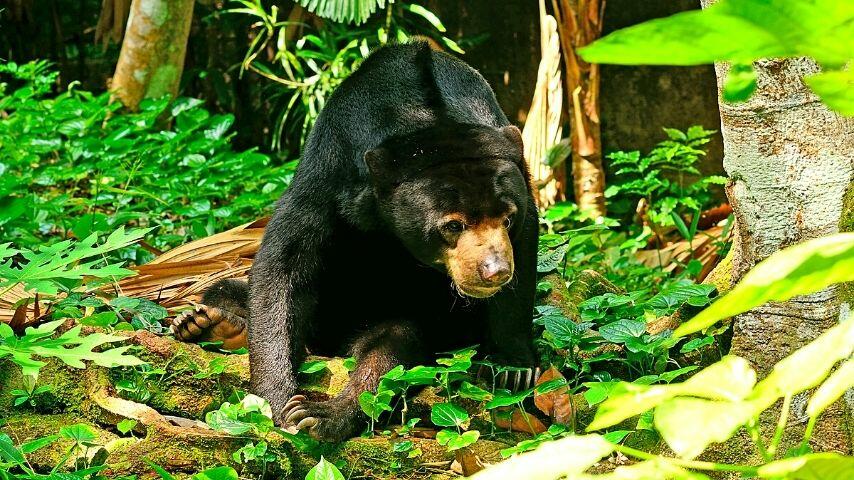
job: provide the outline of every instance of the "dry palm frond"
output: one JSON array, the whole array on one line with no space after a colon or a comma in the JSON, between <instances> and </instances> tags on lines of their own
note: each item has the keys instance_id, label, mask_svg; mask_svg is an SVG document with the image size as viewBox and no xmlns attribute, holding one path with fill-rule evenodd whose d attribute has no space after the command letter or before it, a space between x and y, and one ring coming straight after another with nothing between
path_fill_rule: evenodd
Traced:
<instances>
[{"instance_id":1,"label":"dry palm frond","mask_svg":"<svg viewBox=\"0 0 854 480\"><path fill-rule=\"evenodd\" d=\"M700 282L705 278L719 260L720 256L720 242L729 241L731 234L731 228L724 235L724 227L716 226L709 229L698 232L691 241L685 240L673 243L663 248L655 250L644 250L637 252L636 257L645 265L649 267L660 267L667 272L672 272L687 264L690 260L695 259L701 262L702 268L696 280Z\"/></svg>"},{"instance_id":2,"label":"dry palm frond","mask_svg":"<svg viewBox=\"0 0 854 480\"><path fill-rule=\"evenodd\" d=\"M143 298L157 302L168 309L173 310L188 306L198 301L202 292L209 286L219 280L226 278L240 278L246 276L251 265L251 261L260 246L267 219L261 219L254 222L180 246L165 253L149 263L135 268L139 275L120 281L115 288L123 295Z\"/></svg>"},{"instance_id":3,"label":"dry palm frond","mask_svg":"<svg viewBox=\"0 0 854 480\"><path fill-rule=\"evenodd\" d=\"M265 218L215 235L191 242L166 252L147 264L132 268L138 275L124 279L115 284L103 285L92 289L95 293L144 298L158 303L172 311L191 305L199 300L202 292L210 285L221 279L246 277L252 260L260 245L267 219ZM9 323L16 321L23 326L34 323L44 313L48 311L47 303L31 301L16 307L15 303L32 297L21 284L6 292L0 300L0 322Z\"/></svg>"},{"instance_id":4,"label":"dry palm frond","mask_svg":"<svg viewBox=\"0 0 854 480\"><path fill-rule=\"evenodd\" d=\"M554 203L558 198L559 190L557 182L562 180L562 176L555 175L551 168L544 163L548 150L558 143L562 137L561 115L563 104L560 64L561 60L560 41L557 31L557 21L551 16L546 14L544 1L540 0L541 51L542 57L539 65L537 82L533 99L522 134L525 150L525 154L534 183L539 187L538 202L541 207L546 207Z\"/></svg>"}]
</instances>

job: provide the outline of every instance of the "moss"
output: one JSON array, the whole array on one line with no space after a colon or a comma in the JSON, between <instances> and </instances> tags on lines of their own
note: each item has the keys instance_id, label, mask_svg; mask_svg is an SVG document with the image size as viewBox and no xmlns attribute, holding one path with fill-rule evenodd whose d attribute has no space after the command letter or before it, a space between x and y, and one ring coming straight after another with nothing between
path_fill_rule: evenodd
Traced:
<instances>
[{"instance_id":1,"label":"moss","mask_svg":"<svg viewBox=\"0 0 854 480\"><path fill-rule=\"evenodd\" d=\"M733 259L735 255L735 249L731 248L727 254L709 274L703 282L705 284L709 284L714 285L720 296L726 293L733 288L732 273Z\"/></svg>"},{"instance_id":2,"label":"moss","mask_svg":"<svg viewBox=\"0 0 854 480\"><path fill-rule=\"evenodd\" d=\"M854 231L854 182L850 182L848 187L843 197L842 210L840 218L839 228L840 232L850 232ZM854 282L848 282L840 285L838 288L840 301L846 304L849 311L854 303Z\"/></svg>"}]
</instances>

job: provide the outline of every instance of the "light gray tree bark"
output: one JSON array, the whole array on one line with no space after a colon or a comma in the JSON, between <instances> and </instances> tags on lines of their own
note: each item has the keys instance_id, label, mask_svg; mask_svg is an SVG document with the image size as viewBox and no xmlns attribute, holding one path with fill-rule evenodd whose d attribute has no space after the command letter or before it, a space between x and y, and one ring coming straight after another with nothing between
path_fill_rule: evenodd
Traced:
<instances>
[{"instance_id":1,"label":"light gray tree bark","mask_svg":"<svg viewBox=\"0 0 854 480\"><path fill-rule=\"evenodd\" d=\"M138 107L140 101L145 98L156 98L169 94L173 99L177 94L183 69L195 0L133 0L131 6L124 39L111 88L124 105L134 110Z\"/></svg>"},{"instance_id":2,"label":"light gray tree bark","mask_svg":"<svg viewBox=\"0 0 854 480\"><path fill-rule=\"evenodd\" d=\"M730 178L727 194L734 210L736 227L731 256L730 284L735 284L754 265L780 249L813 238L851 229L852 201L852 179L854 175L854 119L841 117L824 106L802 81L803 76L819 71L819 67L809 58L761 60L756 63L758 89L745 103L720 103L721 129L724 141L724 167ZM795 298L787 302L768 304L734 318L731 353L747 358L762 376L777 362L847 316L854 297L846 286L835 286L812 295ZM850 408L839 402L825 413L813 436L814 450L851 452L852 443L849 428L854 426ZM806 417L804 410L807 396L794 399L789 423L792 436L801 434ZM730 65L719 62L715 66L720 90ZM769 436L774 430L763 420L763 432ZM703 7L708 7L715 0L702 0Z\"/></svg>"}]
</instances>

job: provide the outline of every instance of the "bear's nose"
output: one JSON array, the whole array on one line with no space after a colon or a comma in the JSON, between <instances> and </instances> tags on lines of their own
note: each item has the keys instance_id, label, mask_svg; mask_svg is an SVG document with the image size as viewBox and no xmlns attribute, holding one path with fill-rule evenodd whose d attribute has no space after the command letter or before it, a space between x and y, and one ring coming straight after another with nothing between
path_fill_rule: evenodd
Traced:
<instances>
[{"instance_id":1,"label":"bear's nose","mask_svg":"<svg viewBox=\"0 0 854 480\"><path fill-rule=\"evenodd\" d=\"M510 279L511 273L509 262L505 259L496 255L491 255L482 262L479 271L481 278L486 282L496 285L501 285Z\"/></svg>"}]
</instances>

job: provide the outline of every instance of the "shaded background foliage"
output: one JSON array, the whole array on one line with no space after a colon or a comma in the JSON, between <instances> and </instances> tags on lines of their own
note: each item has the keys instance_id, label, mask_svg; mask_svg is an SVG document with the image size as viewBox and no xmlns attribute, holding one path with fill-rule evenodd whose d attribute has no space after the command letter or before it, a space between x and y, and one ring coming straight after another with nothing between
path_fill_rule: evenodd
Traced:
<instances>
[{"instance_id":1,"label":"shaded background foliage","mask_svg":"<svg viewBox=\"0 0 854 480\"><path fill-rule=\"evenodd\" d=\"M235 117L236 145L239 149L260 146L269 150L281 107L278 103L282 87L251 72L239 76L239 66L251 41L251 17L224 13L229 3L221 0L203 0L196 3L180 95L203 98L206 108L216 113L232 113ZM650 150L660 138L660 127L667 126L684 130L695 124L713 130L718 123L714 70L711 66L681 68L636 66L631 67L604 65L601 74L601 106L603 149L605 154L618 150ZM512 122L522 125L525 120L536 78L539 55L539 22L536 2L496 2L489 0L429 0L422 3L439 17L447 28L446 35L463 46L465 60L480 71L493 87L500 104ZM113 72L120 48L113 42L94 42L102 0L14 0L0 15L0 58L20 63L36 59L45 59L56 63L60 71L58 82L63 87L73 81L80 81L85 90L102 91ZM609 0L605 11L604 34L641 21L699 7L699 1L637 2L630 0ZM722 144L718 133L711 138L708 158L698 166L703 175L721 173ZM292 138L274 156L283 160L299 155ZM287 1L263 1L266 8L277 4L286 16L295 3Z\"/></svg>"}]
</instances>

